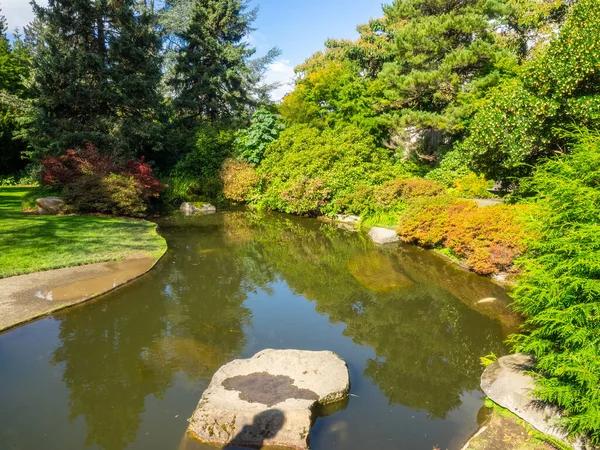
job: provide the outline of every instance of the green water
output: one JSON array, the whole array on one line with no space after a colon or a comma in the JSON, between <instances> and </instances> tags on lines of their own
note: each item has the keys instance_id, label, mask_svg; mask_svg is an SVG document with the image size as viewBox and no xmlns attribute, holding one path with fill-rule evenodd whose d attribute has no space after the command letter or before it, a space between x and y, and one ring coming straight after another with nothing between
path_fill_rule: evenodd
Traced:
<instances>
[{"instance_id":1,"label":"green water","mask_svg":"<svg viewBox=\"0 0 600 450\"><path fill-rule=\"evenodd\" d=\"M336 413L318 419L310 435L312 449L404 449L408 450L459 449L476 427L483 401L477 385L482 371L478 358L491 352L502 354L507 327L497 319L506 313L498 304L507 297L502 289L484 279L461 271L429 252L408 246L378 249L362 234L341 230L314 220L239 212L232 212L203 217L173 217L160 222L160 231L168 241L169 251L156 268L144 278L98 300L0 335L0 449L93 449L144 449L177 450L182 444L187 422L215 370L234 358L250 356L265 348L290 348L335 351L349 364L352 397Z\"/></svg>"}]
</instances>

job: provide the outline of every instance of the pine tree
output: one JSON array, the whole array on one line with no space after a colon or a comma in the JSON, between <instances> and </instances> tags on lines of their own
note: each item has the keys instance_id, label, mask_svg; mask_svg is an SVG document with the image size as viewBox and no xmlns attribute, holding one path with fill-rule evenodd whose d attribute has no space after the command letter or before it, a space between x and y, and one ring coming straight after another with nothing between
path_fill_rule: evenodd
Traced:
<instances>
[{"instance_id":1,"label":"pine tree","mask_svg":"<svg viewBox=\"0 0 600 450\"><path fill-rule=\"evenodd\" d=\"M392 27L395 46L394 61L385 64L379 78L384 84L385 101L381 101L380 108L388 113L387 118L391 131L410 140L417 136L424 137L424 131L433 132L437 143L449 143L463 132L466 120L473 112L473 103L491 86L495 85L504 73L512 71L517 65L519 58L498 38L498 30L503 27L512 11L505 0L398 0L384 8L387 21L397 25Z\"/></svg>"},{"instance_id":2,"label":"pine tree","mask_svg":"<svg viewBox=\"0 0 600 450\"><path fill-rule=\"evenodd\" d=\"M255 102L253 96L260 81L264 66L278 54L277 50L271 51L266 57L252 61L251 57L256 51L243 39L252 31L251 24L257 15L257 10L248 10L246 0L194 0L191 17L187 29L176 34L177 40L183 43L178 53L174 70L174 76L170 84L175 92L174 106L182 115L211 121L230 120Z\"/></svg>"},{"instance_id":3,"label":"pine tree","mask_svg":"<svg viewBox=\"0 0 600 450\"><path fill-rule=\"evenodd\" d=\"M153 134L155 118L152 113L160 101L157 92L160 76L160 41L151 23L153 16L144 5L133 0L112 1L104 0L50 0L48 7L34 6L38 23L33 28L35 36L33 85L36 97L34 114L28 136L37 156L49 153L59 153L67 149L91 143L103 151L123 155L130 155L144 149Z\"/></svg>"},{"instance_id":4,"label":"pine tree","mask_svg":"<svg viewBox=\"0 0 600 450\"><path fill-rule=\"evenodd\" d=\"M16 108L22 103L25 96L25 89L23 82L29 70L29 52L18 33L14 33L13 45L9 41L6 34L7 30L6 19L0 13L0 174L11 174L23 168L25 164L21 157L26 147L24 142L17 138L20 127L16 119Z\"/></svg>"}]
</instances>

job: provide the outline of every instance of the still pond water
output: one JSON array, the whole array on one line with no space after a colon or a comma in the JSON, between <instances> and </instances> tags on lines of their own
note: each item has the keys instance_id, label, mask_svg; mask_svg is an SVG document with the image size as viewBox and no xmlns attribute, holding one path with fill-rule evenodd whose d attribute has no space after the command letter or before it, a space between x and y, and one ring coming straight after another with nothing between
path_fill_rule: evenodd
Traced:
<instances>
[{"instance_id":1,"label":"still pond water","mask_svg":"<svg viewBox=\"0 0 600 450\"><path fill-rule=\"evenodd\" d=\"M491 352L504 354L503 342L512 322L501 305L507 294L488 280L463 272L430 252L407 246L378 249L361 233L352 233L314 220L236 211L202 217L174 217L161 220L160 229L170 245L168 253L151 273L142 279L96 301L0 335L0 450L136 449L175 450L190 446L183 438L190 415L216 369L233 358L248 357L265 348L290 348L335 351L349 364L352 397L334 413L318 419L310 435L311 449L387 449L406 450L459 449L477 426L484 400L478 386L481 369L478 358Z\"/></svg>"}]
</instances>

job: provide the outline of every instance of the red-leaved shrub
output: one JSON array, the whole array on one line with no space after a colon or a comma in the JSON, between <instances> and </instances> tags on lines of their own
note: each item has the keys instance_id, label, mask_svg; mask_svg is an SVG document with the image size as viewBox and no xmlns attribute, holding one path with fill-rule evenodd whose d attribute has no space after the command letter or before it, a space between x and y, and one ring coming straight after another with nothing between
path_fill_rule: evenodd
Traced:
<instances>
[{"instance_id":1,"label":"red-leaved shrub","mask_svg":"<svg viewBox=\"0 0 600 450\"><path fill-rule=\"evenodd\" d=\"M145 162L144 158L122 162L103 154L99 153L93 145L88 144L84 149L67 150L63 155L42 160L42 180L44 184L63 189L73 209L83 212L95 212L106 213L112 210L114 214L140 216L141 210L138 204L147 204L152 197L158 197L165 187L153 176L151 167ZM124 208L115 204L115 199L129 196L134 194L137 198L131 201L136 204L136 208ZM91 180L96 180L98 185L107 189L89 189L89 193L84 195L85 186L90 185ZM96 197L94 201L90 201L90 192ZM124 191L122 196L117 192L120 188ZM127 183L121 180L132 180Z\"/></svg>"}]
</instances>

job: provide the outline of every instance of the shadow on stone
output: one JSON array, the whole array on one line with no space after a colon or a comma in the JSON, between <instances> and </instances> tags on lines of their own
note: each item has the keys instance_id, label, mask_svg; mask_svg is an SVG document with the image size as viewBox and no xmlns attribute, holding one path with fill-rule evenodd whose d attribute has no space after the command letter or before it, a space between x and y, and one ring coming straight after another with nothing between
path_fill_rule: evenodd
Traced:
<instances>
[{"instance_id":1,"label":"shadow on stone","mask_svg":"<svg viewBox=\"0 0 600 450\"><path fill-rule=\"evenodd\" d=\"M300 389L294 385L294 380L288 376L278 375L272 375L266 372L256 373L243 376L238 376L226 379L222 384L224 388L228 390L239 391L239 398L250 403L260 403L270 407L286 400L289 398L309 400L318 400L319 396L315 393L307 389Z\"/></svg>"},{"instance_id":2,"label":"shadow on stone","mask_svg":"<svg viewBox=\"0 0 600 450\"><path fill-rule=\"evenodd\" d=\"M252 425L244 426L240 432L223 448L226 449L239 449L248 448L259 449L263 448L265 440L273 439L282 428L285 422L285 416L282 411L275 409L271 409L262 412L254 417Z\"/></svg>"}]
</instances>

